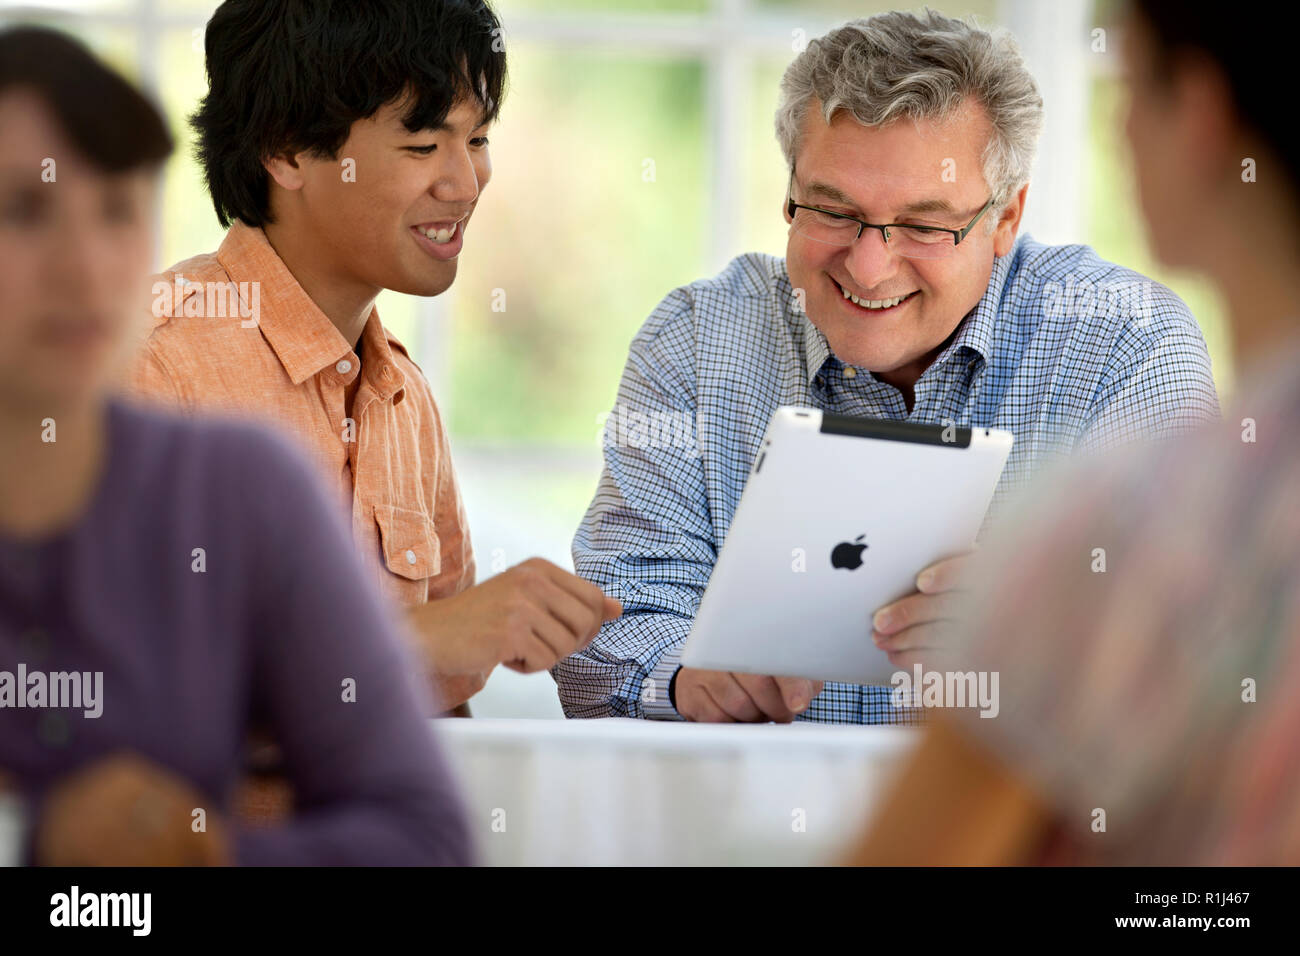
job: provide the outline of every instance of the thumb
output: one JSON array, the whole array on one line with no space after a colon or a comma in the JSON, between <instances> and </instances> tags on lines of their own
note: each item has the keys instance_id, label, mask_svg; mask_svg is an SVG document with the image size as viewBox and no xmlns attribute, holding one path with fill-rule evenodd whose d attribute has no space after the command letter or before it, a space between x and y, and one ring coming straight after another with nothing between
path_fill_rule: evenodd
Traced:
<instances>
[{"instance_id":1,"label":"thumb","mask_svg":"<svg viewBox=\"0 0 1300 956\"><path fill-rule=\"evenodd\" d=\"M612 598L604 597L603 620L608 621L616 619L622 614L623 606L621 602Z\"/></svg>"},{"instance_id":2,"label":"thumb","mask_svg":"<svg viewBox=\"0 0 1300 956\"><path fill-rule=\"evenodd\" d=\"M776 682L783 698L789 708L796 711L800 711L810 703L812 699L821 689L818 682L802 678L776 677Z\"/></svg>"}]
</instances>

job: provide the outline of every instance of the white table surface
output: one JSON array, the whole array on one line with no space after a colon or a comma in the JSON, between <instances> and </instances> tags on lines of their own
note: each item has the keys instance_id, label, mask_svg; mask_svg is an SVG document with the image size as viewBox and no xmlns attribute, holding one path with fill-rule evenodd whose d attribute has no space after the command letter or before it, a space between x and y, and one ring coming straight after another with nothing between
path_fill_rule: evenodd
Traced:
<instances>
[{"instance_id":1,"label":"white table surface","mask_svg":"<svg viewBox=\"0 0 1300 956\"><path fill-rule=\"evenodd\" d=\"M461 781L480 861L492 865L798 865L831 862L852 845L891 779L919 737L916 728L843 726L806 723L721 725L624 719L586 720L476 719L437 720L438 735Z\"/></svg>"}]
</instances>

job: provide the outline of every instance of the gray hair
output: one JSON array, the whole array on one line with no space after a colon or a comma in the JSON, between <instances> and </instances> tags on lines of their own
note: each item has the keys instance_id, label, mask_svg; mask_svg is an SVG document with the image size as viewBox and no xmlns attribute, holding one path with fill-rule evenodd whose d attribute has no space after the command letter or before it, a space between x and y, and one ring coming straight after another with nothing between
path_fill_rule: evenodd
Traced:
<instances>
[{"instance_id":1,"label":"gray hair","mask_svg":"<svg viewBox=\"0 0 1300 956\"><path fill-rule=\"evenodd\" d=\"M951 19L926 8L920 15L892 11L853 21L810 43L785 71L776 118L777 138L792 170L799 147L799 129L813 100L819 101L823 117L829 124L837 111L846 110L865 126L880 126L901 118L942 120L952 115L967 96L981 104L991 120L993 131L982 157L984 177L993 194L995 207L1001 207L1028 181L1043 121L1043 102L1035 82L1025 66L1014 38L1005 30L988 33L971 21Z\"/></svg>"}]
</instances>

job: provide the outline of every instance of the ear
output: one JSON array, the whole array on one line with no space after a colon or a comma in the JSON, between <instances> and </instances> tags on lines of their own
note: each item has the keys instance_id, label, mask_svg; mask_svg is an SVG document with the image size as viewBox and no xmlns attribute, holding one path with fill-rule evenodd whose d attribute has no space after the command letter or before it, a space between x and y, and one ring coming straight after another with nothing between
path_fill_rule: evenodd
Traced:
<instances>
[{"instance_id":1,"label":"ear","mask_svg":"<svg viewBox=\"0 0 1300 956\"><path fill-rule=\"evenodd\" d=\"M788 224L792 224L794 218L790 215L789 206L789 199L788 195L782 198L782 213L783 217Z\"/></svg>"},{"instance_id":2,"label":"ear","mask_svg":"<svg viewBox=\"0 0 1300 956\"><path fill-rule=\"evenodd\" d=\"M1029 184L1025 183L1002 210L994 233L993 242L995 256L1001 257L1009 253L1014 244L1025 205Z\"/></svg>"},{"instance_id":3,"label":"ear","mask_svg":"<svg viewBox=\"0 0 1300 956\"><path fill-rule=\"evenodd\" d=\"M298 190L302 188L305 181L298 154L291 154L286 152L264 158L262 162L264 167L277 185L288 190Z\"/></svg>"}]
</instances>

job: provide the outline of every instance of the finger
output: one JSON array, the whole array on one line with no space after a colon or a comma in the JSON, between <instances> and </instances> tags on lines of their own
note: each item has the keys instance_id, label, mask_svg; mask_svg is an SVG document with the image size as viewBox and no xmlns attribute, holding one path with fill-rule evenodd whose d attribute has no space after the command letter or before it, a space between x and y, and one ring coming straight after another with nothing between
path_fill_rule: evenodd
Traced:
<instances>
[{"instance_id":1,"label":"finger","mask_svg":"<svg viewBox=\"0 0 1300 956\"><path fill-rule=\"evenodd\" d=\"M889 653L888 657L892 665L903 671L912 671L916 665L921 665L924 670L929 659L924 651L905 650Z\"/></svg>"},{"instance_id":2,"label":"finger","mask_svg":"<svg viewBox=\"0 0 1300 956\"><path fill-rule=\"evenodd\" d=\"M556 659L554 649L538 634L536 626L533 632L524 641L511 661L505 662L508 667L521 673L532 673L547 669Z\"/></svg>"},{"instance_id":3,"label":"finger","mask_svg":"<svg viewBox=\"0 0 1300 956\"><path fill-rule=\"evenodd\" d=\"M963 554L938 561L921 571L918 575L916 581L917 590L923 593L938 593L956 589L959 585L962 577L967 572L972 554L968 552Z\"/></svg>"},{"instance_id":4,"label":"finger","mask_svg":"<svg viewBox=\"0 0 1300 956\"><path fill-rule=\"evenodd\" d=\"M735 675L729 672L717 672L717 676L704 684L713 700L724 712L737 721L754 722L763 719L762 712L737 679Z\"/></svg>"},{"instance_id":5,"label":"finger","mask_svg":"<svg viewBox=\"0 0 1300 956\"><path fill-rule=\"evenodd\" d=\"M551 582L566 591L590 609L592 616L599 618L603 613L605 596L598 586L548 562L543 567Z\"/></svg>"},{"instance_id":6,"label":"finger","mask_svg":"<svg viewBox=\"0 0 1300 956\"><path fill-rule=\"evenodd\" d=\"M801 713L816 695L821 692L822 682L802 678L788 677L778 677L774 679L781 693L786 706L794 713Z\"/></svg>"},{"instance_id":7,"label":"finger","mask_svg":"<svg viewBox=\"0 0 1300 956\"><path fill-rule=\"evenodd\" d=\"M957 592L923 594L915 592L878 610L872 618L873 630L883 634L897 633L909 627L941 620L952 620L962 596Z\"/></svg>"},{"instance_id":8,"label":"finger","mask_svg":"<svg viewBox=\"0 0 1300 956\"><path fill-rule=\"evenodd\" d=\"M734 674L735 677L758 708L767 719L784 723L792 722L796 711L789 707L777 679L769 676L749 674Z\"/></svg>"},{"instance_id":9,"label":"finger","mask_svg":"<svg viewBox=\"0 0 1300 956\"><path fill-rule=\"evenodd\" d=\"M892 634L873 633L872 637L877 646L888 652L899 651L938 650L948 647L952 638L952 628L947 622L934 622L914 626Z\"/></svg>"},{"instance_id":10,"label":"finger","mask_svg":"<svg viewBox=\"0 0 1300 956\"><path fill-rule=\"evenodd\" d=\"M565 639L566 654L588 641L598 630L601 622L599 616L593 612L590 606L581 601L567 590L548 580L538 596L544 616L558 622L568 633Z\"/></svg>"},{"instance_id":11,"label":"finger","mask_svg":"<svg viewBox=\"0 0 1300 956\"><path fill-rule=\"evenodd\" d=\"M719 723L734 722L734 718L727 714L717 703L704 685L700 684L694 687L690 695L689 712L679 710L687 719L697 722L714 722Z\"/></svg>"},{"instance_id":12,"label":"finger","mask_svg":"<svg viewBox=\"0 0 1300 956\"><path fill-rule=\"evenodd\" d=\"M551 611L560 619L571 634L569 653L574 653L586 647L599 632L604 622L615 619L622 614L622 603L600 595L601 606L599 614L592 615L589 607L566 590L548 583L548 589L542 600L548 601Z\"/></svg>"},{"instance_id":13,"label":"finger","mask_svg":"<svg viewBox=\"0 0 1300 956\"><path fill-rule=\"evenodd\" d=\"M545 654L554 661L569 655L578 642L574 634L564 621L557 617L547 606L538 607L529 624L529 638L523 646L535 652L539 643L545 648Z\"/></svg>"}]
</instances>

